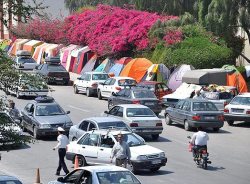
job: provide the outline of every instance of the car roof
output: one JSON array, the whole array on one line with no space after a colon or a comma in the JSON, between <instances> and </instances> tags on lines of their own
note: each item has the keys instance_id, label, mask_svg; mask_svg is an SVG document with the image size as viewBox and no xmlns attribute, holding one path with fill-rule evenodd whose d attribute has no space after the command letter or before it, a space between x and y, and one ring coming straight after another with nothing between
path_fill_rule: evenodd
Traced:
<instances>
[{"instance_id":1,"label":"car roof","mask_svg":"<svg viewBox=\"0 0 250 184\"><path fill-rule=\"evenodd\" d=\"M114 106L118 106L126 108L147 108L149 107L139 104L118 104L120 105L116 105Z\"/></svg>"},{"instance_id":2,"label":"car roof","mask_svg":"<svg viewBox=\"0 0 250 184\"><path fill-rule=\"evenodd\" d=\"M205 99L197 99L189 98L185 98L187 99L182 99L179 101L184 101L182 100L193 102L211 102L209 100Z\"/></svg>"},{"instance_id":3,"label":"car roof","mask_svg":"<svg viewBox=\"0 0 250 184\"><path fill-rule=\"evenodd\" d=\"M85 120L88 120L93 121L97 123L101 123L112 122L119 122L117 121L122 122L123 122L123 121L117 118L113 117L89 117L91 118L83 119L81 122Z\"/></svg>"},{"instance_id":4,"label":"car roof","mask_svg":"<svg viewBox=\"0 0 250 184\"><path fill-rule=\"evenodd\" d=\"M112 165L108 165L109 164L105 165L91 166L79 167L79 169L81 169L86 170L92 172L100 172L115 171L129 171L129 170L125 168Z\"/></svg>"},{"instance_id":5,"label":"car roof","mask_svg":"<svg viewBox=\"0 0 250 184\"><path fill-rule=\"evenodd\" d=\"M90 72L86 72L83 74L107 74L109 73L97 71L92 71Z\"/></svg>"},{"instance_id":6,"label":"car roof","mask_svg":"<svg viewBox=\"0 0 250 184\"><path fill-rule=\"evenodd\" d=\"M129 79L136 80L134 78L128 77L124 77L118 76L116 77L112 77L110 78L119 79L117 80L122 79Z\"/></svg>"},{"instance_id":7,"label":"car roof","mask_svg":"<svg viewBox=\"0 0 250 184\"><path fill-rule=\"evenodd\" d=\"M250 93L241 93L238 95L236 96L245 97L250 97Z\"/></svg>"},{"instance_id":8,"label":"car roof","mask_svg":"<svg viewBox=\"0 0 250 184\"><path fill-rule=\"evenodd\" d=\"M115 129L106 129L94 130L86 132L86 133L90 133L90 134L94 132L102 135L107 135L107 133L110 133L115 136L119 134L131 134L131 132L122 130L120 130L113 128Z\"/></svg>"},{"instance_id":9,"label":"car roof","mask_svg":"<svg viewBox=\"0 0 250 184\"><path fill-rule=\"evenodd\" d=\"M143 84L147 85L160 84L166 84L162 82L152 81L143 81L137 84L139 84L139 85Z\"/></svg>"},{"instance_id":10,"label":"car roof","mask_svg":"<svg viewBox=\"0 0 250 184\"><path fill-rule=\"evenodd\" d=\"M0 175L0 181L4 181L13 180L18 180L19 182L19 179L14 176L4 175Z\"/></svg>"}]
</instances>

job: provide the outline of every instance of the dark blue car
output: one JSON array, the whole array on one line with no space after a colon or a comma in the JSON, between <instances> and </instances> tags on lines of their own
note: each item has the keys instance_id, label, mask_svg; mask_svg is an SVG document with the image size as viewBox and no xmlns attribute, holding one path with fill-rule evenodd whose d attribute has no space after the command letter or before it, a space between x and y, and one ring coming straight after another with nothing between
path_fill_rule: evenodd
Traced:
<instances>
[{"instance_id":1,"label":"dark blue car","mask_svg":"<svg viewBox=\"0 0 250 184\"><path fill-rule=\"evenodd\" d=\"M188 131L195 127L211 128L215 131L219 131L220 128L223 127L224 123L224 117L223 112L219 111L213 102L201 99L191 99L187 98L189 99L184 99L179 101L174 107L170 107L166 108L165 113L165 120L167 125L171 125L173 122L184 125L184 129Z\"/></svg>"}]
</instances>

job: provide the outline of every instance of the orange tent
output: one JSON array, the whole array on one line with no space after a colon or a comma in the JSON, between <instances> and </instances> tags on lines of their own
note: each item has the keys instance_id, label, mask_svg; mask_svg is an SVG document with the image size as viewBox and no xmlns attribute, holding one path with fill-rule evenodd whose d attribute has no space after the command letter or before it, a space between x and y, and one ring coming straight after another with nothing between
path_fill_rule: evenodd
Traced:
<instances>
[{"instance_id":1,"label":"orange tent","mask_svg":"<svg viewBox=\"0 0 250 184\"><path fill-rule=\"evenodd\" d=\"M243 77L240 73L234 72L236 73L231 74L227 74L227 86L233 86L237 87L237 88L240 93L247 92L248 92L248 89L245 81Z\"/></svg>"},{"instance_id":2,"label":"orange tent","mask_svg":"<svg viewBox=\"0 0 250 184\"><path fill-rule=\"evenodd\" d=\"M148 69L152 64L152 62L144 58L138 58L131 60L123 69L120 74L120 76L125 76L134 78L137 82L140 82L146 73Z\"/></svg>"},{"instance_id":3,"label":"orange tent","mask_svg":"<svg viewBox=\"0 0 250 184\"><path fill-rule=\"evenodd\" d=\"M16 39L14 43L12 45L9 51L8 50L9 55L15 56L17 51L20 50L22 50L22 45L30 40L26 39Z\"/></svg>"},{"instance_id":4,"label":"orange tent","mask_svg":"<svg viewBox=\"0 0 250 184\"><path fill-rule=\"evenodd\" d=\"M41 55L42 55L45 49L49 44L47 43L43 43L43 44L36 47L33 55L33 59L35 59L39 64L40 62L39 58L40 59L41 59Z\"/></svg>"},{"instance_id":5,"label":"orange tent","mask_svg":"<svg viewBox=\"0 0 250 184\"><path fill-rule=\"evenodd\" d=\"M25 50L31 52L32 55L35 50L35 48L43 43L42 41L34 40L29 40L31 41L27 42L23 45L23 50Z\"/></svg>"}]
</instances>

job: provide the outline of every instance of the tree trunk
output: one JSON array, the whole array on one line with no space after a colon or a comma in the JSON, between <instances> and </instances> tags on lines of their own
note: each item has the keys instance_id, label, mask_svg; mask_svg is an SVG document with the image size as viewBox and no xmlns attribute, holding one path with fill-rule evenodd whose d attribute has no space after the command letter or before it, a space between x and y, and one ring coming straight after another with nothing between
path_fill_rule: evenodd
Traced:
<instances>
[{"instance_id":1,"label":"tree trunk","mask_svg":"<svg viewBox=\"0 0 250 184\"><path fill-rule=\"evenodd\" d=\"M4 37L4 31L3 16L4 16L3 13L3 1L1 0L0 3L0 38L3 39Z\"/></svg>"}]
</instances>

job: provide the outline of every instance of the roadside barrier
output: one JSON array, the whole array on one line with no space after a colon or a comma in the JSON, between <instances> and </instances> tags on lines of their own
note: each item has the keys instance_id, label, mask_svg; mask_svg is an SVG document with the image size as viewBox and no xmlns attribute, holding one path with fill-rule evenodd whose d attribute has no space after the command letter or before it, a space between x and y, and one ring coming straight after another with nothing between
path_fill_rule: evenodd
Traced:
<instances>
[{"instance_id":1,"label":"roadside barrier","mask_svg":"<svg viewBox=\"0 0 250 184\"><path fill-rule=\"evenodd\" d=\"M74 165L74 169L77 169L79 166L79 162L77 154L75 157Z\"/></svg>"},{"instance_id":2,"label":"roadside barrier","mask_svg":"<svg viewBox=\"0 0 250 184\"><path fill-rule=\"evenodd\" d=\"M36 170L36 180L34 184L43 184L41 183L40 182L40 172L38 167Z\"/></svg>"}]
</instances>

